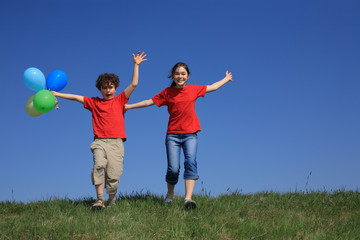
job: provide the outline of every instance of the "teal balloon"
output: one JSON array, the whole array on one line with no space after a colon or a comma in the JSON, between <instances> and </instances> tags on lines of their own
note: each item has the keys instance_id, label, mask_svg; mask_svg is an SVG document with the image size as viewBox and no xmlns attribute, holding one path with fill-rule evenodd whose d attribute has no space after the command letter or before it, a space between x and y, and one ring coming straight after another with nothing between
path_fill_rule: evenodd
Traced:
<instances>
[{"instance_id":1,"label":"teal balloon","mask_svg":"<svg viewBox=\"0 0 360 240\"><path fill-rule=\"evenodd\" d=\"M41 90L35 94L33 101L34 106L37 111L44 113L51 111L54 108L56 100L54 96L50 91L46 90Z\"/></svg>"},{"instance_id":2,"label":"teal balloon","mask_svg":"<svg viewBox=\"0 0 360 240\"><path fill-rule=\"evenodd\" d=\"M28 114L29 115L33 117L36 117L41 115L42 113L35 109L33 102L34 96L36 95L31 95L33 96L29 97L25 104L25 109Z\"/></svg>"},{"instance_id":3,"label":"teal balloon","mask_svg":"<svg viewBox=\"0 0 360 240\"><path fill-rule=\"evenodd\" d=\"M55 70L51 72L46 79L46 89L53 91L61 91L66 85L68 81L68 80L67 76L65 72L61 70Z\"/></svg>"},{"instance_id":4,"label":"teal balloon","mask_svg":"<svg viewBox=\"0 0 360 240\"><path fill-rule=\"evenodd\" d=\"M44 75L39 69L32 67L27 69L26 69L23 75L23 79L26 86L32 90L37 92L41 90L45 89L46 85L46 80Z\"/></svg>"}]
</instances>

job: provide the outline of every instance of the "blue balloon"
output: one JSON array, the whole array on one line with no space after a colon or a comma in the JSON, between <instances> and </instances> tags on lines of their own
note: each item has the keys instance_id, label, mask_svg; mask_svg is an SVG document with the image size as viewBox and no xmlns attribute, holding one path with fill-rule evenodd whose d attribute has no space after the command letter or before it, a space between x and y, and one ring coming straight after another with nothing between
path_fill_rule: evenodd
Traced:
<instances>
[{"instance_id":1,"label":"blue balloon","mask_svg":"<svg viewBox=\"0 0 360 240\"><path fill-rule=\"evenodd\" d=\"M45 89L46 85L46 82L44 74L38 69L33 67L26 69L24 73L23 78L25 85L32 90L37 91L35 92Z\"/></svg>"},{"instance_id":2,"label":"blue balloon","mask_svg":"<svg viewBox=\"0 0 360 240\"><path fill-rule=\"evenodd\" d=\"M46 79L46 89L47 89L51 91L61 91L66 85L68 81L67 75L66 75L64 71L60 70L55 70L51 72Z\"/></svg>"}]
</instances>

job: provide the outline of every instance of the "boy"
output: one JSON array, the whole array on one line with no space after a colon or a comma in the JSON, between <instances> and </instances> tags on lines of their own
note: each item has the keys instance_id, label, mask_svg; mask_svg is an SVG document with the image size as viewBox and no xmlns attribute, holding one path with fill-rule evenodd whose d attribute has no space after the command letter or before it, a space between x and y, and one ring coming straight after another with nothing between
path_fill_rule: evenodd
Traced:
<instances>
[{"instance_id":1,"label":"boy","mask_svg":"<svg viewBox=\"0 0 360 240\"><path fill-rule=\"evenodd\" d=\"M118 75L106 73L100 75L96 82L96 86L99 90L103 98L94 97L92 98L78 95L61 93L53 91L54 96L83 103L85 108L92 112L92 120L94 136L94 141L91 145L91 150L93 153L93 159L94 163L92 173L92 182L95 187L97 195L97 200L92 206L93 209L100 209L105 208L104 199L104 186L109 196L108 201L108 207L115 206L115 199L120 177L122 174L123 168L124 148L123 143L126 139L124 121L124 106L128 101L130 96L138 84L138 78L139 66L141 62L146 61L144 52L139 51L136 56L133 53L134 65L133 75L131 84L122 92L115 97L116 90L119 85L119 80Z\"/></svg>"}]
</instances>

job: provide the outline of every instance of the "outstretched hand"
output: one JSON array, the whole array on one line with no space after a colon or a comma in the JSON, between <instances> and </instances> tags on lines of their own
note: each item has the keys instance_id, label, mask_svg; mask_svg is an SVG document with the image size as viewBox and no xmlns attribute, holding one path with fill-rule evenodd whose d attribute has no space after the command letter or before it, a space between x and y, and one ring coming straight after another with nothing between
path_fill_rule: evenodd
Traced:
<instances>
[{"instance_id":1,"label":"outstretched hand","mask_svg":"<svg viewBox=\"0 0 360 240\"><path fill-rule=\"evenodd\" d=\"M229 80L229 81L233 81L232 78L232 74L230 71L229 73L227 69L225 78Z\"/></svg>"},{"instance_id":2,"label":"outstretched hand","mask_svg":"<svg viewBox=\"0 0 360 240\"><path fill-rule=\"evenodd\" d=\"M138 51L137 55L135 57L135 54L132 54L134 59L134 63L139 65L140 63L147 60L147 59L144 58L147 56L143 51L141 54L141 51Z\"/></svg>"}]
</instances>

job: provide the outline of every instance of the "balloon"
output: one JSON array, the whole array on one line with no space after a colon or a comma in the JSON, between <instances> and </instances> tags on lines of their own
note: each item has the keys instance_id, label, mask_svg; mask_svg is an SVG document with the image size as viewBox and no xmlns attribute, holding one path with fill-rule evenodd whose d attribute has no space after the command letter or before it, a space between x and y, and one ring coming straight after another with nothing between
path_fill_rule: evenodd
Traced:
<instances>
[{"instance_id":1,"label":"balloon","mask_svg":"<svg viewBox=\"0 0 360 240\"><path fill-rule=\"evenodd\" d=\"M45 89L46 85L46 82L44 74L38 69L33 67L26 69L23 75L23 79L26 86L32 90L36 91L36 92L40 90Z\"/></svg>"},{"instance_id":2,"label":"balloon","mask_svg":"<svg viewBox=\"0 0 360 240\"><path fill-rule=\"evenodd\" d=\"M39 111L40 112L45 113L50 111L54 108L55 104L56 101L54 96L50 91L46 90L41 90L35 94L34 97L33 102L35 109Z\"/></svg>"},{"instance_id":3,"label":"balloon","mask_svg":"<svg viewBox=\"0 0 360 240\"><path fill-rule=\"evenodd\" d=\"M60 70L55 70L51 72L46 79L46 89L53 91L59 91L63 89L66 85L68 80L67 76L64 71Z\"/></svg>"},{"instance_id":4,"label":"balloon","mask_svg":"<svg viewBox=\"0 0 360 240\"><path fill-rule=\"evenodd\" d=\"M31 95L33 96L29 97L25 104L25 109L28 114L33 117L36 117L41 115L42 113L35 109L34 105L33 104L33 100L35 95Z\"/></svg>"}]
</instances>

